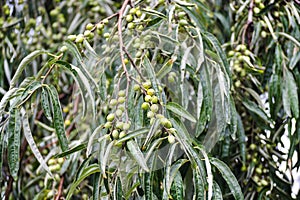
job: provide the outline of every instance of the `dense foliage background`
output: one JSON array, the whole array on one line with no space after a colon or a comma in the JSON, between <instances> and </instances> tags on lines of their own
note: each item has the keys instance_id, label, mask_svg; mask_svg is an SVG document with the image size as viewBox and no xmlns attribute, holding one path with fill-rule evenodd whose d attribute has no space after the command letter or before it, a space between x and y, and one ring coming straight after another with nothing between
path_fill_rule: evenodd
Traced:
<instances>
[{"instance_id":1,"label":"dense foliage background","mask_svg":"<svg viewBox=\"0 0 300 200\"><path fill-rule=\"evenodd\" d=\"M198 0L146 1L70 0L58 0L26 1L17 0L13 1L0 1L0 94L0 129L1 135L0 146L1 198L8 199L217 199L299 199L300 180L299 175L300 126L299 121L299 94L300 24L299 1L227 0L202 1Z\"/></svg>"}]
</instances>

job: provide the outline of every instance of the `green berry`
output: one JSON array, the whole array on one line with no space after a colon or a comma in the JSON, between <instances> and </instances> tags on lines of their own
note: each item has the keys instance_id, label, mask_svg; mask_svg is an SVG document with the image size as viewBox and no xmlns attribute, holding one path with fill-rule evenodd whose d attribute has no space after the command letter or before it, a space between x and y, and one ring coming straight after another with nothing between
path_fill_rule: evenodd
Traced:
<instances>
[{"instance_id":1,"label":"green berry","mask_svg":"<svg viewBox=\"0 0 300 200\"><path fill-rule=\"evenodd\" d=\"M185 12L179 12L178 15L179 18L181 18L185 16Z\"/></svg>"},{"instance_id":2,"label":"green berry","mask_svg":"<svg viewBox=\"0 0 300 200\"><path fill-rule=\"evenodd\" d=\"M170 83L174 83L175 82L175 78L174 77L169 75L168 78L168 82Z\"/></svg>"},{"instance_id":3,"label":"green berry","mask_svg":"<svg viewBox=\"0 0 300 200\"><path fill-rule=\"evenodd\" d=\"M173 134L177 132L178 131L174 128L170 128L169 131L169 132Z\"/></svg>"},{"instance_id":4,"label":"green berry","mask_svg":"<svg viewBox=\"0 0 300 200\"><path fill-rule=\"evenodd\" d=\"M60 49L61 52L65 52L69 49L65 46L62 46Z\"/></svg>"},{"instance_id":5,"label":"green berry","mask_svg":"<svg viewBox=\"0 0 300 200\"><path fill-rule=\"evenodd\" d=\"M124 90L120 90L118 93L118 96L121 97L125 97L126 94Z\"/></svg>"},{"instance_id":6,"label":"green berry","mask_svg":"<svg viewBox=\"0 0 300 200\"><path fill-rule=\"evenodd\" d=\"M133 16L130 14L126 16L126 21L128 22L132 22L133 20Z\"/></svg>"},{"instance_id":7,"label":"green berry","mask_svg":"<svg viewBox=\"0 0 300 200\"><path fill-rule=\"evenodd\" d=\"M52 165L56 164L56 160L52 158L48 160L48 165Z\"/></svg>"},{"instance_id":8,"label":"green berry","mask_svg":"<svg viewBox=\"0 0 300 200\"><path fill-rule=\"evenodd\" d=\"M155 90L153 89L148 89L147 92L148 95L153 96L155 94Z\"/></svg>"},{"instance_id":9,"label":"green berry","mask_svg":"<svg viewBox=\"0 0 300 200\"><path fill-rule=\"evenodd\" d=\"M104 124L104 128L108 129L112 127L112 122L107 122Z\"/></svg>"},{"instance_id":10,"label":"green berry","mask_svg":"<svg viewBox=\"0 0 300 200\"><path fill-rule=\"evenodd\" d=\"M111 122L112 121L114 120L115 116L113 113L109 114L107 117L107 121Z\"/></svg>"},{"instance_id":11,"label":"green berry","mask_svg":"<svg viewBox=\"0 0 300 200\"><path fill-rule=\"evenodd\" d=\"M147 111L147 117L149 118L153 118L155 114L154 113L153 111L149 111L148 113Z\"/></svg>"},{"instance_id":12,"label":"green berry","mask_svg":"<svg viewBox=\"0 0 300 200\"><path fill-rule=\"evenodd\" d=\"M91 31L89 30L85 30L84 32L84 36L87 37L89 37L91 35Z\"/></svg>"},{"instance_id":13,"label":"green berry","mask_svg":"<svg viewBox=\"0 0 300 200\"><path fill-rule=\"evenodd\" d=\"M119 121L116 123L116 128L120 129L124 129L123 128L124 123Z\"/></svg>"},{"instance_id":14,"label":"green berry","mask_svg":"<svg viewBox=\"0 0 300 200\"><path fill-rule=\"evenodd\" d=\"M160 124L167 128L171 128L172 126L171 122L167 119L165 118L161 118L160 120Z\"/></svg>"},{"instance_id":15,"label":"green berry","mask_svg":"<svg viewBox=\"0 0 300 200\"><path fill-rule=\"evenodd\" d=\"M91 23L88 23L86 26L86 30L92 30L94 27L95 26Z\"/></svg>"},{"instance_id":16,"label":"green berry","mask_svg":"<svg viewBox=\"0 0 300 200\"><path fill-rule=\"evenodd\" d=\"M69 35L67 38L72 41L75 41L77 37L76 35Z\"/></svg>"},{"instance_id":17,"label":"green berry","mask_svg":"<svg viewBox=\"0 0 300 200\"><path fill-rule=\"evenodd\" d=\"M254 7L253 11L255 14L259 14L260 12L260 8L256 7Z\"/></svg>"},{"instance_id":18,"label":"green berry","mask_svg":"<svg viewBox=\"0 0 300 200\"><path fill-rule=\"evenodd\" d=\"M149 102L153 99L152 98L150 95L146 95L144 99L145 99L145 102Z\"/></svg>"},{"instance_id":19,"label":"green berry","mask_svg":"<svg viewBox=\"0 0 300 200\"><path fill-rule=\"evenodd\" d=\"M119 138L122 138L126 136L126 132L125 131L121 131L119 135Z\"/></svg>"},{"instance_id":20,"label":"green berry","mask_svg":"<svg viewBox=\"0 0 300 200\"><path fill-rule=\"evenodd\" d=\"M118 139L119 135L119 132L117 130L113 130L112 135L112 136L114 139Z\"/></svg>"},{"instance_id":21,"label":"green berry","mask_svg":"<svg viewBox=\"0 0 300 200\"><path fill-rule=\"evenodd\" d=\"M130 126L130 124L128 123L124 123L123 126L123 130L129 130Z\"/></svg>"},{"instance_id":22,"label":"green berry","mask_svg":"<svg viewBox=\"0 0 300 200\"><path fill-rule=\"evenodd\" d=\"M158 105L157 104L153 104L153 106L152 104L150 108L152 112L156 113L159 109Z\"/></svg>"},{"instance_id":23,"label":"green berry","mask_svg":"<svg viewBox=\"0 0 300 200\"><path fill-rule=\"evenodd\" d=\"M117 109L115 113L118 117L121 117L123 113L123 111L119 109Z\"/></svg>"},{"instance_id":24,"label":"green berry","mask_svg":"<svg viewBox=\"0 0 300 200\"><path fill-rule=\"evenodd\" d=\"M155 104L158 103L158 97L156 96L152 96L151 102Z\"/></svg>"},{"instance_id":25,"label":"green berry","mask_svg":"<svg viewBox=\"0 0 300 200\"><path fill-rule=\"evenodd\" d=\"M149 89L151 86L152 85L150 81L147 81L142 84L142 85L145 89Z\"/></svg>"},{"instance_id":26,"label":"green berry","mask_svg":"<svg viewBox=\"0 0 300 200\"><path fill-rule=\"evenodd\" d=\"M127 27L129 28L127 29L134 29L135 28L135 24L133 22L129 22L131 23L128 23Z\"/></svg>"},{"instance_id":27,"label":"green berry","mask_svg":"<svg viewBox=\"0 0 300 200\"><path fill-rule=\"evenodd\" d=\"M103 22L104 24L108 24L109 20L108 22L108 19L104 19Z\"/></svg>"},{"instance_id":28,"label":"green berry","mask_svg":"<svg viewBox=\"0 0 300 200\"><path fill-rule=\"evenodd\" d=\"M171 145L172 144L175 142L175 137L172 135L168 135L168 141Z\"/></svg>"},{"instance_id":29,"label":"green berry","mask_svg":"<svg viewBox=\"0 0 300 200\"><path fill-rule=\"evenodd\" d=\"M142 16L142 12L139 10L137 10L135 14L136 14L137 17L141 17Z\"/></svg>"},{"instance_id":30,"label":"green berry","mask_svg":"<svg viewBox=\"0 0 300 200\"><path fill-rule=\"evenodd\" d=\"M134 91L139 91L140 90L140 86L137 84L136 83L133 87Z\"/></svg>"},{"instance_id":31,"label":"green berry","mask_svg":"<svg viewBox=\"0 0 300 200\"><path fill-rule=\"evenodd\" d=\"M110 106L112 107L117 105L118 101L119 100L113 99L111 99L109 103Z\"/></svg>"},{"instance_id":32,"label":"green berry","mask_svg":"<svg viewBox=\"0 0 300 200\"><path fill-rule=\"evenodd\" d=\"M58 158L57 161L59 164L63 164L64 162L64 158Z\"/></svg>"},{"instance_id":33,"label":"green berry","mask_svg":"<svg viewBox=\"0 0 300 200\"><path fill-rule=\"evenodd\" d=\"M149 107L149 103L145 102L143 103L142 103L141 107L143 110L147 110L150 106Z\"/></svg>"},{"instance_id":34,"label":"green berry","mask_svg":"<svg viewBox=\"0 0 300 200\"><path fill-rule=\"evenodd\" d=\"M124 98L126 97L122 97L122 96L118 98L118 102L120 103L124 103L126 99Z\"/></svg>"},{"instance_id":35,"label":"green berry","mask_svg":"<svg viewBox=\"0 0 300 200\"><path fill-rule=\"evenodd\" d=\"M105 38L109 38L110 37L110 33L107 33L107 32L103 34L104 39Z\"/></svg>"},{"instance_id":36,"label":"green berry","mask_svg":"<svg viewBox=\"0 0 300 200\"><path fill-rule=\"evenodd\" d=\"M104 28L104 24L102 23L98 23L96 27L97 27L98 30L102 30Z\"/></svg>"},{"instance_id":37,"label":"green berry","mask_svg":"<svg viewBox=\"0 0 300 200\"><path fill-rule=\"evenodd\" d=\"M82 43L84 39L84 35L82 34L80 34L76 36L76 38L75 42L78 43Z\"/></svg>"},{"instance_id":38,"label":"green berry","mask_svg":"<svg viewBox=\"0 0 300 200\"><path fill-rule=\"evenodd\" d=\"M137 9L135 8L131 8L129 11L129 13L133 15L136 14Z\"/></svg>"}]
</instances>

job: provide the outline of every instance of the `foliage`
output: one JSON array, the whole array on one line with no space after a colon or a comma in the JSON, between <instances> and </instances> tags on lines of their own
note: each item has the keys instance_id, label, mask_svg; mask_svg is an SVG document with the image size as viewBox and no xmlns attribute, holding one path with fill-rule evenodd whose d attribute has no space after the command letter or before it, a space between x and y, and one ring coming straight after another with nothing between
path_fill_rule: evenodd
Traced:
<instances>
[{"instance_id":1,"label":"foliage","mask_svg":"<svg viewBox=\"0 0 300 200\"><path fill-rule=\"evenodd\" d=\"M179 1L125 1L121 3L108 1L49 1L6 3L0 2L1 76L0 128L1 134L1 196L7 199L47 199L64 197L70 199L174 199L286 199L298 198L292 193L293 175L299 168L299 160L293 158L299 155L300 140L298 88L300 84L299 77L299 5L295 2L263 2L259 0L237 1Z\"/></svg>"}]
</instances>

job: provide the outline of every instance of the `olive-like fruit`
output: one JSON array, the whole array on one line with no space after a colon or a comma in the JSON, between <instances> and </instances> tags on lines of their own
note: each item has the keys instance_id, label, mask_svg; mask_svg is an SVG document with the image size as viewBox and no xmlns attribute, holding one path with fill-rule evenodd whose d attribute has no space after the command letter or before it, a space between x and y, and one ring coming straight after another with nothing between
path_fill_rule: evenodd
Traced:
<instances>
[{"instance_id":1,"label":"olive-like fruit","mask_svg":"<svg viewBox=\"0 0 300 200\"><path fill-rule=\"evenodd\" d=\"M125 131L130 129L130 124L128 123L124 123L123 126L123 130Z\"/></svg>"},{"instance_id":2,"label":"olive-like fruit","mask_svg":"<svg viewBox=\"0 0 300 200\"><path fill-rule=\"evenodd\" d=\"M142 85L145 89L149 89L151 86L152 85L150 81L147 81L142 84Z\"/></svg>"},{"instance_id":3,"label":"olive-like fruit","mask_svg":"<svg viewBox=\"0 0 300 200\"><path fill-rule=\"evenodd\" d=\"M134 91L139 91L140 90L140 86L137 84L136 83L133 87Z\"/></svg>"},{"instance_id":4,"label":"olive-like fruit","mask_svg":"<svg viewBox=\"0 0 300 200\"><path fill-rule=\"evenodd\" d=\"M116 123L116 128L120 129L124 129L123 128L124 123L119 121Z\"/></svg>"},{"instance_id":5,"label":"olive-like fruit","mask_svg":"<svg viewBox=\"0 0 300 200\"><path fill-rule=\"evenodd\" d=\"M130 14L126 16L126 21L128 22L132 22L133 20L133 16Z\"/></svg>"},{"instance_id":6,"label":"olive-like fruit","mask_svg":"<svg viewBox=\"0 0 300 200\"><path fill-rule=\"evenodd\" d=\"M121 97L125 97L126 94L124 90L120 90L118 93L118 96Z\"/></svg>"},{"instance_id":7,"label":"olive-like fruit","mask_svg":"<svg viewBox=\"0 0 300 200\"><path fill-rule=\"evenodd\" d=\"M68 119L66 119L64 123L66 125L64 126L69 126L71 123L72 122Z\"/></svg>"},{"instance_id":8,"label":"olive-like fruit","mask_svg":"<svg viewBox=\"0 0 300 200\"><path fill-rule=\"evenodd\" d=\"M142 15L142 14L141 10L137 10L135 14L136 14L137 17L141 17Z\"/></svg>"},{"instance_id":9,"label":"olive-like fruit","mask_svg":"<svg viewBox=\"0 0 300 200\"><path fill-rule=\"evenodd\" d=\"M154 113L153 111L149 111L148 113L147 111L147 117L149 118L153 118L155 114Z\"/></svg>"},{"instance_id":10,"label":"olive-like fruit","mask_svg":"<svg viewBox=\"0 0 300 200\"><path fill-rule=\"evenodd\" d=\"M72 41L75 41L77 37L76 35L69 35L67 38Z\"/></svg>"},{"instance_id":11,"label":"olive-like fruit","mask_svg":"<svg viewBox=\"0 0 300 200\"><path fill-rule=\"evenodd\" d=\"M111 105L112 107L117 105L118 101L119 100L113 99L111 99L109 103L110 107Z\"/></svg>"},{"instance_id":12,"label":"olive-like fruit","mask_svg":"<svg viewBox=\"0 0 300 200\"><path fill-rule=\"evenodd\" d=\"M119 109L117 109L115 113L118 117L121 117L123 113L123 111Z\"/></svg>"},{"instance_id":13,"label":"olive-like fruit","mask_svg":"<svg viewBox=\"0 0 300 200\"><path fill-rule=\"evenodd\" d=\"M112 135L112 136L114 139L118 139L119 135L119 132L117 130L113 130Z\"/></svg>"},{"instance_id":14,"label":"olive-like fruit","mask_svg":"<svg viewBox=\"0 0 300 200\"><path fill-rule=\"evenodd\" d=\"M153 104L152 106L151 104L150 110L155 113L159 110L159 108L157 104Z\"/></svg>"},{"instance_id":15,"label":"olive-like fruit","mask_svg":"<svg viewBox=\"0 0 300 200\"><path fill-rule=\"evenodd\" d=\"M126 132L125 131L121 131L119 135L119 138L122 138L126 136Z\"/></svg>"},{"instance_id":16,"label":"olive-like fruit","mask_svg":"<svg viewBox=\"0 0 300 200\"><path fill-rule=\"evenodd\" d=\"M104 128L107 128L108 129L112 127L112 122L107 122L104 124Z\"/></svg>"},{"instance_id":17,"label":"olive-like fruit","mask_svg":"<svg viewBox=\"0 0 300 200\"><path fill-rule=\"evenodd\" d=\"M111 121L110 122L114 120L115 116L113 113L109 113L111 114L108 114L107 119L106 117L107 121Z\"/></svg>"},{"instance_id":18,"label":"olive-like fruit","mask_svg":"<svg viewBox=\"0 0 300 200\"><path fill-rule=\"evenodd\" d=\"M158 97L156 96L152 96L151 102L155 104L158 103Z\"/></svg>"},{"instance_id":19,"label":"olive-like fruit","mask_svg":"<svg viewBox=\"0 0 300 200\"><path fill-rule=\"evenodd\" d=\"M62 46L60 49L60 52L65 52L69 49L65 46Z\"/></svg>"},{"instance_id":20,"label":"olive-like fruit","mask_svg":"<svg viewBox=\"0 0 300 200\"><path fill-rule=\"evenodd\" d=\"M172 144L175 142L175 137L172 135L168 135L168 141L171 145Z\"/></svg>"},{"instance_id":21,"label":"olive-like fruit","mask_svg":"<svg viewBox=\"0 0 300 200\"><path fill-rule=\"evenodd\" d=\"M145 99L145 102L149 102L153 99L152 98L150 95L146 95L144 99Z\"/></svg>"},{"instance_id":22,"label":"olive-like fruit","mask_svg":"<svg viewBox=\"0 0 300 200\"><path fill-rule=\"evenodd\" d=\"M129 13L133 15L136 14L137 9L135 8L131 8L129 11Z\"/></svg>"},{"instance_id":23,"label":"olive-like fruit","mask_svg":"<svg viewBox=\"0 0 300 200\"><path fill-rule=\"evenodd\" d=\"M103 34L104 39L105 38L109 38L110 37L110 33L107 33L107 32Z\"/></svg>"},{"instance_id":24,"label":"olive-like fruit","mask_svg":"<svg viewBox=\"0 0 300 200\"><path fill-rule=\"evenodd\" d=\"M134 29L135 28L135 24L133 22L129 22L131 23L128 23L127 27L130 29Z\"/></svg>"},{"instance_id":25,"label":"olive-like fruit","mask_svg":"<svg viewBox=\"0 0 300 200\"><path fill-rule=\"evenodd\" d=\"M92 30L94 27L95 26L91 23L88 23L86 26L86 30Z\"/></svg>"},{"instance_id":26,"label":"olive-like fruit","mask_svg":"<svg viewBox=\"0 0 300 200\"><path fill-rule=\"evenodd\" d=\"M148 89L147 92L148 95L153 96L155 94L155 90L151 88L152 89Z\"/></svg>"},{"instance_id":27,"label":"olive-like fruit","mask_svg":"<svg viewBox=\"0 0 300 200\"><path fill-rule=\"evenodd\" d=\"M145 110L146 110L150 107L149 103L145 102L143 104L142 102L141 108Z\"/></svg>"},{"instance_id":28,"label":"olive-like fruit","mask_svg":"<svg viewBox=\"0 0 300 200\"><path fill-rule=\"evenodd\" d=\"M120 103L124 103L126 99L124 98L126 97L120 96L118 99L119 104Z\"/></svg>"},{"instance_id":29,"label":"olive-like fruit","mask_svg":"<svg viewBox=\"0 0 300 200\"><path fill-rule=\"evenodd\" d=\"M80 34L76 36L76 38L75 42L78 43L82 43L84 39L84 35L82 34Z\"/></svg>"}]
</instances>

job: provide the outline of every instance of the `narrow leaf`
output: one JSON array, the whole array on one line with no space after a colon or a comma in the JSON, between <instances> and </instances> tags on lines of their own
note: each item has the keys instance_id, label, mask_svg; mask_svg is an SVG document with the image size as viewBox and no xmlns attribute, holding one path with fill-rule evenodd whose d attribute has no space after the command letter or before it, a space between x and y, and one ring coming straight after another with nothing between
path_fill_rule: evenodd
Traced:
<instances>
[{"instance_id":1,"label":"narrow leaf","mask_svg":"<svg viewBox=\"0 0 300 200\"><path fill-rule=\"evenodd\" d=\"M140 150L137 143L133 140L129 140L126 144L127 144L127 147L130 152L131 153L133 157L140 166L147 172L149 172L149 167L148 169L147 164L142 152Z\"/></svg>"},{"instance_id":2,"label":"narrow leaf","mask_svg":"<svg viewBox=\"0 0 300 200\"><path fill-rule=\"evenodd\" d=\"M47 90L46 91L43 87L42 89L41 98L41 103L44 113L44 114L48 120L52 122L51 108L50 105L49 100L49 96Z\"/></svg>"},{"instance_id":3,"label":"narrow leaf","mask_svg":"<svg viewBox=\"0 0 300 200\"><path fill-rule=\"evenodd\" d=\"M191 121L192 122L196 123L196 119L188 112L181 106L178 104L173 102L169 102L166 106L166 108L174 113Z\"/></svg>"}]
</instances>

